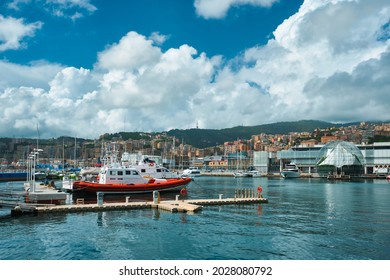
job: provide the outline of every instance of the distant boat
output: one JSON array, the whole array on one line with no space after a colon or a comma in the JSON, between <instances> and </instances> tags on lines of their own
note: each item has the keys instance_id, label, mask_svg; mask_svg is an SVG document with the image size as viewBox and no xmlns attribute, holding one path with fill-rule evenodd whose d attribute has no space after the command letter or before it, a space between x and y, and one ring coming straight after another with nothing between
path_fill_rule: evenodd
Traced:
<instances>
[{"instance_id":1,"label":"distant boat","mask_svg":"<svg viewBox=\"0 0 390 280\"><path fill-rule=\"evenodd\" d=\"M233 176L234 174L234 177L238 178L236 177L251 177L249 173L248 172L240 171L236 171L238 172L234 172Z\"/></svg>"},{"instance_id":2,"label":"distant boat","mask_svg":"<svg viewBox=\"0 0 390 280\"><path fill-rule=\"evenodd\" d=\"M260 172L257 170L252 170L245 172L247 173L249 177L260 177L262 176Z\"/></svg>"},{"instance_id":3,"label":"distant boat","mask_svg":"<svg viewBox=\"0 0 390 280\"><path fill-rule=\"evenodd\" d=\"M182 175L182 177L189 177L191 178L200 176L201 174L200 170L196 167L190 167L187 169L183 170Z\"/></svg>"},{"instance_id":4,"label":"distant boat","mask_svg":"<svg viewBox=\"0 0 390 280\"><path fill-rule=\"evenodd\" d=\"M294 163L290 163L285 166L285 167L281 172L281 176L284 178L296 178L300 177L300 171L296 164Z\"/></svg>"},{"instance_id":5,"label":"distant boat","mask_svg":"<svg viewBox=\"0 0 390 280\"><path fill-rule=\"evenodd\" d=\"M47 175L46 172L40 171L38 171L34 173L35 180L45 180Z\"/></svg>"},{"instance_id":6,"label":"distant boat","mask_svg":"<svg viewBox=\"0 0 390 280\"><path fill-rule=\"evenodd\" d=\"M178 178L179 176L176 172L172 172L167 168L157 164L155 161L151 160L147 157L144 157L137 165L131 166L138 170L141 175L146 178L165 179L174 178Z\"/></svg>"},{"instance_id":7,"label":"distant boat","mask_svg":"<svg viewBox=\"0 0 390 280\"><path fill-rule=\"evenodd\" d=\"M0 174L0 182L13 181L26 181L27 179L27 171L19 171L11 170L7 170L5 171L1 171Z\"/></svg>"}]
</instances>

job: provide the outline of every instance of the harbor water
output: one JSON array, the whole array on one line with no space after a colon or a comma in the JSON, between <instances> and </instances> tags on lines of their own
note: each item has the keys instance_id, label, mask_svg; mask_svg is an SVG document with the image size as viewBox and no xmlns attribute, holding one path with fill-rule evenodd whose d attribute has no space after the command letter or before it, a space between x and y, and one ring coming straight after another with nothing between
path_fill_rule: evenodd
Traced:
<instances>
[{"instance_id":1,"label":"harbor water","mask_svg":"<svg viewBox=\"0 0 390 280\"><path fill-rule=\"evenodd\" d=\"M194 213L173 213L152 209L38 215L40 216L27 215L19 217L10 217L8 209L0 208L0 259L7 260L264 260L390 260L390 183L385 180L366 180L345 182L303 178L293 179L265 178L198 177L188 186L188 199L205 198L218 198L221 193L224 198L233 197L236 189L262 187L264 197L268 198L269 204L205 206L202 211ZM161 193L161 199L170 198L175 195ZM0 188L4 188L7 184L1 183Z\"/></svg>"}]
</instances>

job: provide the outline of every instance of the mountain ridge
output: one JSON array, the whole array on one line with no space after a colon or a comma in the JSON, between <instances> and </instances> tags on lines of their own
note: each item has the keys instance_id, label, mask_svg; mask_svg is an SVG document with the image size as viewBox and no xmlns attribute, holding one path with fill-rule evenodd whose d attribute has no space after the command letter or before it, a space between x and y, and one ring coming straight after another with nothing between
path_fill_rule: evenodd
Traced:
<instances>
[{"instance_id":1,"label":"mountain ridge","mask_svg":"<svg viewBox=\"0 0 390 280\"><path fill-rule=\"evenodd\" d=\"M322 129L326 128L342 126L346 124L337 124L316 120L299 120L301 121L281 122L252 126L236 126L231 128L217 129L204 129L194 128L182 130L178 129L174 129L167 132L169 136L175 137L181 140L186 144L188 144L198 148L204 148L219 145L225 142L234 141L238 139L250 139L252 135L257 135L262 133L269 134L287 134L291 132L311 132L318 128Z\"/></svg>"},{"instance_id":2,"label":"mountain ridge","mask_svg":"<svg viewBox=\"0 0 390 280\"><path fill-rule=\"evenodd\" d=\"M143 140L147 141L162 133L166 133L169 137L175 137L181 143L188 144L196 148L205 148L220 145L226 142L235 141L239 139L244 140L249 140L253 135L266 134L281 134L285 135L291 132L312 132L316 129L337 128L344 126L358 125L362 122L338 123L334 123L317 120L302 120L298 121L287 121L251 126L237 126L229 128L217 129L203 129L199 128L179 129L173 129L168 131L156 132L128 132L106 133L100 136L99 140L107 141L128 140ZM66 142L70 142L74 141L74 137L62 136L56 140L61 140ZM40 139L40 143L44 145L56 139ZM5 144L11 142L13 138L0 137ZM387 121L364 121L373 124L379 124ZM77 142L90 141L93 139L87 139L77 138ZM36 139L29 139L32 141L36 141Z\"/></svg>"}]
</instances>

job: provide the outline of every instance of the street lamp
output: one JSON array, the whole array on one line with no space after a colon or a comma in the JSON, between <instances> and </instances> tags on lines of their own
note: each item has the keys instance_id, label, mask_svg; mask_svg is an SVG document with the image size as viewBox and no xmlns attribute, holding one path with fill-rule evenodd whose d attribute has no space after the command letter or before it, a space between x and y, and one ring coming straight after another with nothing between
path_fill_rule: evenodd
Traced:
<instances>
[{"instance_id":1,"label":"street lamp","mask_svg":"<svg viewBox=\"0 0 390 280\"><path fill-rule=\"evenodd\" d=\"M30 156L33 160L33 162L31 168L31 176L32 190L34 193L36 189L35 182L35 174L36 166L38 162L39 151L40 152L44 151L42 149L38 149L34 148L32 154L31 152Z\"/></svg>"}]
</instances>

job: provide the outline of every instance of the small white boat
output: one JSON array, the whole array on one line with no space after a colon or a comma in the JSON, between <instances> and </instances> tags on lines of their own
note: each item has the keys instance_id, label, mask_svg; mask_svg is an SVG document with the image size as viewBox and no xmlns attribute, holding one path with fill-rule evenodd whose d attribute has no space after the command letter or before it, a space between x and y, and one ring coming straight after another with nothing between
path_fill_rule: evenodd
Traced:
<instances>
[{"instance_id":1,"label":"small white boat","mask_svg":"<svg viewBox=\"0 0 390 280\"><path fill-rule=\"evenodd\" d=\"M249 170L251 171L247 171L248 176L251 177L260 177L262 176L260 172L256 170Z\"/></svg>"},{"instance_id":2,"label":"small white boat","mask_svg":"<svg viewBox=\"0 0 390 280\"><path fill-rule=\"evenodd\" d=\"M249 173L248 172L240 171L236 171L238 172L234 172L233 176L234 174L234 177L238 178L236 177L250 177Z\"/></svg>"},{"instance_id":3,"label":"small white boat","mask_svg":"<svg viewBox=\"0 0 390 280\"><path fill-rule=\"evenodd\" d=\"M300 171L296 164L292 163L290 163L285 166L285 167L281 172L281 176L284 178L299 178L300 176Z\"/></svg>"},{"instance_id":4,"label":"small white boat","mask_svg":"<svg viewBox=\"0 0 390 280\"><path fill-rule=\"evenodd\" d=\"M191 178L200 176L201 174L200 170L196 167L190 167L187 169L183 170L182 175L182 177L191 177Z\"/></svg>"},{"instance_id":5,"label":"small white boat","mask_svg":"<svg viewBox=\"0 0 390 280\"><path fill-rule=\"evenodd\" d=\"M35 180L42 180L46 179L47 174L45 172L41 171L38 171L34 173Z\"/></svg>"}]
</instances>

